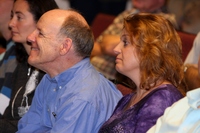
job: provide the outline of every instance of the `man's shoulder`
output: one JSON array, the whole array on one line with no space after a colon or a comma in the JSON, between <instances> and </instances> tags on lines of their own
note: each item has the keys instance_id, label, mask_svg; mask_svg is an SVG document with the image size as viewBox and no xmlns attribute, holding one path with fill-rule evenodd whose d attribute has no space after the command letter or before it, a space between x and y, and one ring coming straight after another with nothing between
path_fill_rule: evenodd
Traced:
<instances>
[{"instance_id":1,"label":"man's shoulder","mask_svg":"<svg viewBox=\"0 0 200 133\"><path fill-rule=\"evenodd\" d=\"M95 98L96 100L103 99L108 99L109 95L111 97L117 97L121 98L122 96L122 95L118 89L117 89L115 85L103 76L100 73L98 77L98 78L95 79L95 77L91 77L91 79L89 78L88 82L80 82L79 80L79 94L78 92L79 97L89 101L93 101Z\"/></svg>"}]
</instances>

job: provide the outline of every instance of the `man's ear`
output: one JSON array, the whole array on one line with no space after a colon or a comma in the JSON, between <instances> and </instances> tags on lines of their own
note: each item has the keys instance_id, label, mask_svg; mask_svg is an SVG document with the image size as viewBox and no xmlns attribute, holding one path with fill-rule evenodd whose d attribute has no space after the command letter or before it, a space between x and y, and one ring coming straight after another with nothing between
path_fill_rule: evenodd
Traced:
<instances>
[{"instance_id":1,"label":"man's ear","mask_svg":"<svg viewBox=\"0 0 200 133\"><path fill-rule=\"evenodd\" d=\"M68 53L72 46L72 40L70 38L66 38L62 43L60 46L60 55L64 55Z\"/></svg>"}]
</instances>

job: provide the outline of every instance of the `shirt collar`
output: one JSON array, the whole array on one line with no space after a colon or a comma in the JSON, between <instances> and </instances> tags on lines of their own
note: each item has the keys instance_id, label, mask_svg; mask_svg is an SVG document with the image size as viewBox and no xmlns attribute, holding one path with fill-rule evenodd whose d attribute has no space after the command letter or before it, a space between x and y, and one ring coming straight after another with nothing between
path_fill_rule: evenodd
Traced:
<instances>
[{"instance_id":1,"label":"shirt collar","mask_svg":"<svg viewBox=\"0 0 200 133\"><path fill-rule=\"evenodd\" d=\"M51 78L47 73L47 78L52 82L56 82L59 86L59 87L61 86L62 87L68 83L72 78L73 80L73 78L76 74L78 72L82 70L83 70L83 68L88 66L90 65L90 61L89 58L86 58L76 64L70 68L61 73L53 78Z\"/></svg>"}]
</instances>

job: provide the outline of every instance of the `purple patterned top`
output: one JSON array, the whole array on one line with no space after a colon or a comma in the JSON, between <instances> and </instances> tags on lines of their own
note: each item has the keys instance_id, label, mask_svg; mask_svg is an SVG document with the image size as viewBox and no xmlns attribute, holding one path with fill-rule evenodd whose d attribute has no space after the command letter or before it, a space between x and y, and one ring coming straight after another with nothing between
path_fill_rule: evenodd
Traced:
<instances>
[{"instance_id":1,"label":"purple patterned top","mask_svg":"<svg viewBox=\"0 0 200 133\"><path fill-rule=\"evenodd\" d=\"M131 97L135 95L135 93L132 93L125 96L119 101L117 106L116 106L115 110L110 118L105 122L101 128L100 127L99 133L145 133L154 125L155 125L157 119L162 115L163 115L165 109L170 106L175 102L182 98L182 94L178 91L176 87L170 84L166 84L160 86L156 89L151 92L147 95L141 100L133 106L125 111L123 111L124 107L128 104L131 98Z\"/></svg>"}]
</instances>

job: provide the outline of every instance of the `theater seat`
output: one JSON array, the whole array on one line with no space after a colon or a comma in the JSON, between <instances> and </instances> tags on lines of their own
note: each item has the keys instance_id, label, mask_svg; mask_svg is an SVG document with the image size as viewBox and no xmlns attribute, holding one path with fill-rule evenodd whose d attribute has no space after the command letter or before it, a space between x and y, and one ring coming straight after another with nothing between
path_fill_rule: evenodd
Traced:
<instances>
[{"instance_id":1,"label":"theater seat","mask_svg":"<svg viewBox=\"0 0 200 133\"><path fill-rule=\"evenodd\" d=\"M179 35L182 42L182 56L183 62L185 60L189 52L193 45L193 42L196 36L196 34L192 34L180 31L177 31L177 32Z\"/></svg>"},{"instance_id":2,"label":"theater seat","mask_svg":"<svg viewBox=\"0 0 200 133\"><path fill-rule=\"evenodd\" d=\"M114 15L105 14L103 13L99 13L95 18L91 25L91 28L93 32L95 40L113 21L115 17Z\"/></svg>"},{"instance_id":3,"label":"theater seat","mask_svg":"<svg viewBox=\"0 0 200 133\"><path fill-rule=\"evenodd\" d=\"M121 84L116 84L117 89L121 91L119 92L121 92L123 96L129 94L133 92L133 90Z\"/></svg>"}]
</instances>

